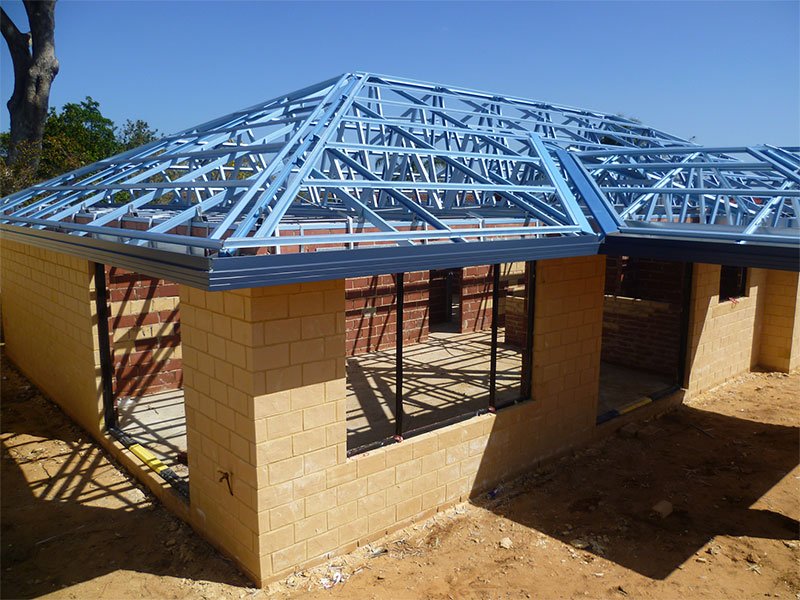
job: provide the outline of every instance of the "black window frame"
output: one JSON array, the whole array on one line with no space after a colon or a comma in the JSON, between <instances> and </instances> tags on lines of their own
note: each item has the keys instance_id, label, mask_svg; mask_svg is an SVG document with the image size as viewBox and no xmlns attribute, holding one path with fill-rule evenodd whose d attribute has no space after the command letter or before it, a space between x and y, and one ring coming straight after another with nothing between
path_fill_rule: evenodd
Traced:
<instances>
[{"instance_id":1,"label":"black window frame","mask_svg":"<svg viewBox=\"0 0 800 600\"><path fill-rule=\"evenodd\" d=\"M747 297L749 292L748 281L748 268L742 267L723 265L720 271L719 296L719 302L723 302L737 299Z\"/></svg>"}]
</instances>

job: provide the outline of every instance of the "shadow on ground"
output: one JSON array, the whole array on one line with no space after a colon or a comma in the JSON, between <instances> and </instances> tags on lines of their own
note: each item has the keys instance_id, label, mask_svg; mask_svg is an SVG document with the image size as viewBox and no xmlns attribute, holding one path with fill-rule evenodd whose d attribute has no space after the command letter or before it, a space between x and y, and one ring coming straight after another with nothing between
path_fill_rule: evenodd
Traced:
<instances>
[{"instance_id":1,"label":"shadow on ground","mask_svg":"<svg viewBox=\"0 0 800 600\"><path fill-rule=\"evenodd\" d=\"M718 535L790 540L798 539L798 522L794 517L770 510L768 503L760 500L798 464L798 428L742 419L683 405L627 439L612 438L572 456L560 460L531 476L504 497L502 490L495 501L476 500L478 504L506 518L573 545L579 551L601 556L652 579L664 579ZM654 514L651 507L663 499L673 504L673 512L664 519ZM783 506L798 505L790 501Z\"/></svg>"},{"instance_id":2,"label":"shadow on ground","mask_svg":"<svg viewBox=\"0 0 800 600\"><path fill-rule=\"evenodd\" d=\"M3 598L35 597L97 578L117 570L224 583L242 587L250 585L246 578L186 526L147 496L77 427L57 408L46 400L4 360L2 390L2 470L2 537L0 557L2 562ZM114 590L96 589L97 595L116 595ZM126 595L137 595L133 586Z\"/></svg>"}]
</instances>

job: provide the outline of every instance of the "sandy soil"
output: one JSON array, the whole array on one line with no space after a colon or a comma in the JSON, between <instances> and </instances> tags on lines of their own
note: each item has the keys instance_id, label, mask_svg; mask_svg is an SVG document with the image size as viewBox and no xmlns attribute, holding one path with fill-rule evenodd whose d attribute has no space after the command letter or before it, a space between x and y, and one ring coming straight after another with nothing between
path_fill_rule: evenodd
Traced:
<instances>
[{"instance_id":1,"label":"sandy soil","mask_svg":"<svg viewBox=\"0 0 800 600\"><path fill-rule=\"evenodd\" d=\"M263 598L268 596L323 598L690 598L800 598L800 472L798 468L800 375L753 374L737 379L656 420L640 425L498 488L490 495L447 511L361 550L258 591L232 565L147 495L77 427L4 361L2 388L2 532L0 568L3 597L104 598ZM651 510L662 499L672 504L671 513L662 518Z\"/></svg>"}]
</instances>

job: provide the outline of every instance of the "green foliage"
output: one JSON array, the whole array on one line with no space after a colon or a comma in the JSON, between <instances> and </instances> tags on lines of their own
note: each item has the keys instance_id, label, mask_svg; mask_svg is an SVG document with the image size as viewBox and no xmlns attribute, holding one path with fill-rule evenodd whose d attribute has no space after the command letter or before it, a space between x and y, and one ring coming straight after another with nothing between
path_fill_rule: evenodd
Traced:
<instances>
[{"instance_id":1,"label":"green foliage","mask_svg":"<svg viewBox=\"0 0 800 600\"><path fill-rule=\"evenodd\" d=\"M158 131L151 129L148 123L142 120L138 119L134 121L128 119L122 127L117 139L120 151L126 151L149 143L158 139Z\"/></svg>"},{"instance_id":2,"label":"green foliage","mask_svg":"<svg viewBox=\"0 0 800 600\"><path fill-rule=\"evenodd\" d=\"M19 160L12 166L8 166L5 158L8 153L10 138L10 132L1 132L0 137L0 153L2 157L0 161L0 196L4 196L32 185L41 180L33 166L36 161L32 160L39 151L32 142L22 142L17 149Z\"/></svg>"},{"instance_id":3,"label":"green foliage","mask_svg":"<svg viewBox=\"0 0 800 600\"><path fill-rule=\"evenodd\" d=\"M153 141L158 138L158 131L150 128L149 124L142 120L127 120L119 131L112 120L102 115L99 103L89 96L79 103L67 103L59 111L52 107L46 120L39 165L35 172L29 165L36 161L20 159L14 167L9 167L6 160L10 138L9 132L0 132L0 195L6 195L40 181L49 179L102 159ZM34 146L22 148L21 152L33 157L38 150Z\"/></svg>"}]
</instances>

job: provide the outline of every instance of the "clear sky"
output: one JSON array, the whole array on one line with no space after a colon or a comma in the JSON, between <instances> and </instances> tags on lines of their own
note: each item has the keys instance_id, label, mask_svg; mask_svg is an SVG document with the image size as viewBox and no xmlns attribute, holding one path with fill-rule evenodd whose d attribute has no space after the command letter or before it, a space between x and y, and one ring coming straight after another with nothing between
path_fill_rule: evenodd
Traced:
<instances>
[{"instance_id":1,"label":"clear sky","mask_svg":"<svg viewBox=\"0 0 800 600\"><path fill-rule=\"evenodd\" d=\"M347 71L362 70L521 96L631 116L660 129L707 144L758 144L800 145L800 1L779 2L510 2L355 2L94 2L62 0L56 7L56 41L61 70L52 87L51 106L91 96L100 102L102 111L120 125L127 118L142 118L166 134ZM4 103L11 94L13 79L7 47L2 43L0 83ZM28 29L22 5L15 0L1 2L20 28ZM3 106L0 129L8 129L8 114Z\"/></svg>"}]
</instances>

